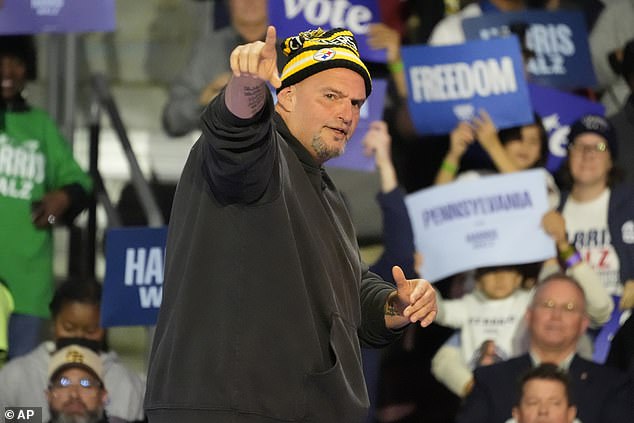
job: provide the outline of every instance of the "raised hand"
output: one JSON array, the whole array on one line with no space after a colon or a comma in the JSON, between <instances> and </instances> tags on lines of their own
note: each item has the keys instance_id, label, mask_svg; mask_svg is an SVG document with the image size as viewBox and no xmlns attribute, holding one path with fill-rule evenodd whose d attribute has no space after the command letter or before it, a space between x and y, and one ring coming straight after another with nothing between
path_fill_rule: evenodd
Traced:
<instances>
[{"instance_id":1,"label":"raised hand","mask_svg":"<svg viewBox=\"0 0 634 423\"><path fill-rule=\"evenodd\" d=\"M474 130L468 122L461 121L450 134L450 146L448 154L449 158L453 159L457 162L459 162L470 144L474 141L475 137Z\"/></svg>"},{"instance_id":2,"label":"raised hand","mask_svg":"<svg viewBox=\"0 0 634 423\"><path fill-rule=\"evenodd\" d=\"M501 148L501 143L498 137L498 132L496 127L486 110L481 109L479 115L472 119L472 124L474 128L478 142L482 145L485 150L489 151L494 148Z\"/></svg>"},{"instance_id":3,"label":"raised hand","mask_svg":"<svg viewBox=\"0 0 634 423\"><path fill-rule=\"evenodd\" d=\"M265 41L257 41L236 47L231 54L230 59L230 67L232 72L235 77L243 77L247 76L269 82L274 88L279 88L281 83L277 67L276 30L274 26L268 26Z\"/></svg>"},{"instance_id":4,"label":"raised hand","mask_svg":"<svg viewBox=\"0 0 634 423\"><path fill-rule=\"evenodd\" d=\"M391 155L390 153L391 137L388 131L387 123L384 121L372 121L362 141L365 156L369 156L374 155L376 165L380 168L383 165L391 164Z\"/></svg>"},{"instance_id":5,"label":"raised hand","mask_svg":"<svg viewBox=\"0 0 634 423\"><path fill-rule=\"evenodd\" d=\"M393 63L400 60L400 47L401 45L400 34L395 30L383 23L374 23L369 25L367 39L369 46L374 49L386 49L387 63Z\"/></svg>"}]
</instances>

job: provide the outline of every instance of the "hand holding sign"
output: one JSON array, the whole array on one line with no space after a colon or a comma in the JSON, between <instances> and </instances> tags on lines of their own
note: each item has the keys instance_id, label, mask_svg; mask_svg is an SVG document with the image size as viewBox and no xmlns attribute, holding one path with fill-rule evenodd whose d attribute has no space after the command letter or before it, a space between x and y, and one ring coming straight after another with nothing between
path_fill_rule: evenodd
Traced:
<instances>
[{"instance_id":1,"label":"hand holding sign","mask_svg":"<svg viewBox=\"0 0 634 423\"><path fill-rule=\"evenodd\" d=\"M474 133L472 126L467 121L461 121L450 134L450 145L447 158L451 158L457 163L458 163L471 143L475 140Z\"/></svg>"},{"instance_id":2,"label":"hand holding sign","mask_svg":"<svg viewBox=\"0 0 634 423\"><path fill-rule=\"evenodd\" d=\"M478 142L490 155L492 150L502 147L498 135L498 131L490 116L485 109L481 109L479 116L474 116L472 122Z\"/></svg>"},{"instance_id":3,"label":"hand holding sign","mask_svg":"<svg viewBox=\"0 0 634 423\"><path fill-rule=\"evenodd\" d=\"M394 63L400 61L400 47L401 45L400 34L395 30L383 23L375 23L369 25L368 36L368 45L373 49L386 49L387 59L388 63Z\"/></svg>"},{"instance_id":4,"label":"hand holding sign","mask_svg":"<svg viewBox=\"0 0 634 423\"><path fill-rule=\"evenodd\" d=\"M270 25L267 29L265 42L257 41L236 47L231 54L230 59L230 66L234 76L239 77L247 76L269 82L272 86L276 88L280 87L281 83L277 67L276 34L276 28Z\"/></svg>"}]
</instances>

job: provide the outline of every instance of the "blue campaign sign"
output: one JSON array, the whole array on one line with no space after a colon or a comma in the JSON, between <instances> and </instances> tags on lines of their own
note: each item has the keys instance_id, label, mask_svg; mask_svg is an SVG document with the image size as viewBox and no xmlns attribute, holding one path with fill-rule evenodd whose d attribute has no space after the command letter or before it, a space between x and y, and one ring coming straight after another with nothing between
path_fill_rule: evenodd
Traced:
<instances>
[{"instance_id":1,"label":"blue campaign sign","mask_svg":"<svg viewBox=\"0 0 634 423\"><path fill-rule=\"evenodd\" d=\"M155 324L162 297L163 275L167 227L153 228L143 227L109 229L106 236L106 267L102 302L101 323L103 327L122 326L151 325Z\"/></svg>"},{"instance_id":2,"label":"blue campaign sign","mask_svg":"<svg viewBox=\"0 0 634 423\"><path fill-rule=\"evenodd\" d=\"M319 27L325 30L340 27L348 29L354 34L358 45L360 56L366 61L383 63L387 61L385 49L376 50L371 48L367 42L368 24L381 22L377 0L272 0L268 2L269 6L268 14L270 24L276 27L278 39L282 39L296 35L301 32Z\"/></svg>"},{"instance_id":3,"label":"blue campaign sign","mask_svg":"<svg viewBox=\"0 0 634 423\"><path fill-rule=\"evenodd\" d=\"M546 168L553 173L560 168L567 156L568 134L572 123L581 117L587 114L604 115L605 107L601 104L582 97L564 92L555 89L534 84L529 84L530 97L535 111L541 118L549 138L549 154L547 159Z\"/></svg>"},{"instance_id":4,"label":"blue campaign sign","mask_svg":"<svg viewBox=\"0 0 634 423\"><path fill-rule=\"evenodd\" d=\"M445 46L404 46L402 52L409 92L408 102L410 115L417 131L421 134L448 134L461 120L469 120L478 114L479 109L485 109L499 129L533 122L532 111L521 60L519 43L516 37L506 37L484 41L472 41L457 45Z\"/></svg>"},{"instance_id":5,"label":"blue campaign sign","mask_svg":"<svg viewBox=\"0 0 634 423\"><path fill-rule=\"evenodd\" d=\"M73 32L108 31L115 31L115 0L0 0L0 34L32 34L44 32L66 33Z\"/></svg>"},{"instance_id":6,"label":"blue campaign sign","mask_svg":"<svg viewBox=\"0 0 634 423\"><path fill-rule=\"evenodd\" d=\"M510 33L510 26L519 24L526 25L526 40L527 48L533 52L534 56L527 63L528 78L530 82L566 89L584 87L592 87L597 84L589 51L587 31L582 13L578 11L534 11L497 13L485 14L479 17L464 19L462 23L466 39L488 39Z\"/></svg>"},{"instance_id":7,"label":"blue campaign sign","mask_svg":"<svg viewBox=\"0 0 634 423\"><path fill-rule=\"evenodd\" d=\"M375 170L375 162L373 157L366 156L363 152L363 148L362 141L372 121L381 120L383 117L387 81L383 79L374 79L372 82L373 88L370 96L361 109L361 116L355 132L352 137L348 142L345 153L341 156L330 160L325 164L329 167L337 167L370 172Z\"/></svg>"}]
</instances>

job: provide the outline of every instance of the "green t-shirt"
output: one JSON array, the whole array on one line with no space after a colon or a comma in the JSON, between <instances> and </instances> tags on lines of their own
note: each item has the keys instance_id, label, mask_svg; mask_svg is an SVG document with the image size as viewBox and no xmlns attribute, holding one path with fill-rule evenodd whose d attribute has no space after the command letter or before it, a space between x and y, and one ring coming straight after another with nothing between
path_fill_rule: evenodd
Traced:
<instances>
[{"instance_id":1,"label":"green t-shirt","mask_svg":"<svg viewBox=\"0 0 634 423\"><path fill-rule=\"evenodd\" d=\"M0 278L6 282L14 298L16 313L45 317L49 315L48 307L53 291L53 252L52 231L37 229L31 221L32 202L39 200L48 192L73 183L80 183L88 192L91 188L91 180L74 159L71 149L49 116L41 109L33 108L24 112L6 112L5 117L5 128L0 130Z\"/></svg>"}]
</instances>

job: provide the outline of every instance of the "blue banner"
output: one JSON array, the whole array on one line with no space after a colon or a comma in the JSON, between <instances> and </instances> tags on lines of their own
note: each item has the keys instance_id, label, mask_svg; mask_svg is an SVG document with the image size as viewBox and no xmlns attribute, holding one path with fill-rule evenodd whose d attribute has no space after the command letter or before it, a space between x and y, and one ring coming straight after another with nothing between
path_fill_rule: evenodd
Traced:
<instances>
[{"instance_id":1,"label":"blue banner","mask_svg":"<svg viewBox=\"0 0 634 423\"><path fill-rule=\"evenodd\" d=\"M142 227L110 229L106 234L106 267L102 302L101 323L103 327L149 325L155 324L162 299L162 294L165 248L167 233L167 227L154 228Z\"/></svg>"},{"instance_id":2,"label":"blue banner","mask_svg":"<svg viewBox=\"0 0 634 423\"><path fill-rule=\"evenodd\" d=\"M529 84L530 97L535 111L541 118L549 138L549 154L547 159L546 168L553 173L560 168L567 156L568 134L572 123L586 114L604 115L605 108L602 104L571 94L554 89L533 84Z\"/></svg>"},{"instance_id":3,"label":"blue banner","mask_svg":"<svg viewBox=\"0 0 634 423\"><path fill-rule=\"evenodd\" d=\"M334 158L326 162L326 166L331 167L337 167L370 172L375 170L375 161L373 156L369 157L364 154L363 149L362 141L372 121L383 120L384 105L387 85L387 81L382 79L375 79L371 82L373 86L371 95L364 104L361 110L361 116L356 129L352 137L348 142L345 153L342 156Z\"/></svg>"},{"instance_id":4,"label":"blue banner","mask_svg":"<svg viewBox=\"0 0 634 423\"><path fill-rule=\"evenodd\" d=\"M530 58L527 64L528 80L531 82L565 89L584 87L592 87L597 84L589 51L587 31L582 13L577 11L560 11L554 12L533 10L522 12L489 13L479 17L464 19L462 23L466 39L489 39L510 34L510 25L527 25L526 32L526 47L534 53L534 57Z\"/></svg>"},{"instance_id":5,"label":"blue banner","mask_svg":"<svg viewBox=\"0 0 634 423\"><path fill-rule=\"evenodd\" d=\"M44 32L62 33L102 31L115 31L115 0L0 0L0 34L32 34Z\"/></svg>"},{"instance_id":6,"label":"blue banner","mask_svg":"<svg viewBox=\"0 0 634 423\"><path fill-rule=\"evenodd\" d=\"M368 24L381 22L377 0L269 0L269 23L276 27L278 39L282 39L296 35L300 32L320 27L324 30L341 27L348 29L354 34L358 45L360 55L365 61L386 63L386 54L385 49L375 50L369 47L367 40Z\"/></svg>"},{"instance_id":7,"label":"blue banner","mask_svg":"<svg viewBox=\"0 0 634 423\"><path fill-rule=\"evenodd\" d=\"M516 37L506 37L484 41L471 41L460 45L442 46L406 46L402 48L402 56L405 67L409 93L408 102L410 115L416 129L421 134L447 134L461 121L470 119L478 114L479 109L485 109L499 129L533 122L532 110L522 65L519 44Z\"/></svg>"}]
</instances>

